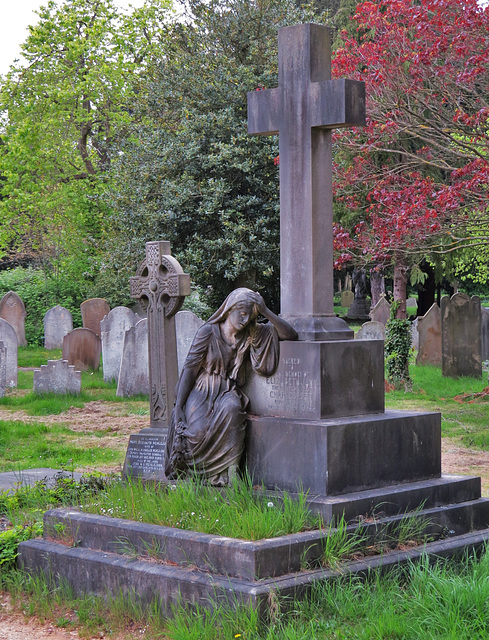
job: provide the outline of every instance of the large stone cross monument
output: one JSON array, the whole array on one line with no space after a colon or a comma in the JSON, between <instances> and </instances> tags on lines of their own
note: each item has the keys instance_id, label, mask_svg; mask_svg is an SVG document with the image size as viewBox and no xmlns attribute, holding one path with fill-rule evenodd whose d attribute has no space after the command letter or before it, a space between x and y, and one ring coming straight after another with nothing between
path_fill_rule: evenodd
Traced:
<instances>
[{"instance_id":1,"label":"large stone cross monument","mask_svg":"<svg viewBox=\"0 0 489 640\"><path fill-rule=\"evenodd\" d=\"M331 130L336 127L363 125L365 120L365 91L363 83L346 80L330 80L330 30L324 26L305 24L279 29L279 86L273 89L250 92L248 96L248 127L251 134L279 134L280 164L281 272L281 313L297 330L300 341L281 343L280 364L275 376L264 380L251 376L244 393L250 398L246 456L248 469L255 482L292 491L300 486L319 496L342 496L343 501L350 492L378 491L380 487L440 477L440 418L435 414L415 415L384 411L383 340L354 340L347 324L335 316L333 306L333 259Z\"/></svg>"},{"instance_id":2,"label":"large stone cross monument","mask_svg":"<svg viewBox=\"0 0 489 640\"><path fill-rule=\"evenodd\" d=\"M137 299L148 314L148 331L150 406L150 427L131 437L123 470L123 475L160 479L164 477L164 461L167 431L174 402L175 389L178 379L175 315L182 306L185 296L190 294L190 276L184 273L179 263L170 253L170 243L165 241L146 242L146 258L141 264L136 275L130 279L131 297Z\"/></svg>"},{"instance_id":3,"label":"large stone cross monument","mask_svg":"<svg viewBox=\"0 0 489 640\"><path fill-rule=\"evenodd\" d=\"M333 273L332 128L365 124L365 88L363 82L348 80L331 80L331 33L329 28L311 23L279 29L279 88L248 92L248 132L254 134L279 134L280 165L281 273L281 315L293 324L302 340L326 340L352 338L353 333L345 322L335 316L333 306Z\"/></svg>"}]
</instances>

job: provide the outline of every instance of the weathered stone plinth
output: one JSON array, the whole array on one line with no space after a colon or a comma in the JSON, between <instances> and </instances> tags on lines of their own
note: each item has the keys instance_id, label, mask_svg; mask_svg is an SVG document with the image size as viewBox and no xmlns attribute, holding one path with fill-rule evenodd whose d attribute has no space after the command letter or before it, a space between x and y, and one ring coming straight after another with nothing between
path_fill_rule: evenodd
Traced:
<instances>
[{"instance_id":1,"label":"weathered stone plinth","mask_svg":"<svg viewBox=\"0 0 489 640\"><path fill-rule=\"evenodd\" d=\"M399 483L410 482L439 477L441 473L441 426L440 415L435 413L413 413L390 411L383 414L358 416L315 421L266 417L250 417L246 449L246 464L255 484L263 484L270 489L278 488L293 492L300 489L324 496L345 494L353 491L366 490Z\"/></svg>"},{"instance_id":2,"label":"weathered stone plinth","mask_svg":"<svg viewBox=\"0 0 489 640\"><path fill-rule=\"evenodd\" d=\"M251 375L244 391L250 399L249 414L262 416L281 416L287 418L304 418L311 420L365 414L376 414L384 412L384 393L383 340L337 340L325 342L281 342L280 365L275 375L269 378Z\"/></svg>"}]
</instances>

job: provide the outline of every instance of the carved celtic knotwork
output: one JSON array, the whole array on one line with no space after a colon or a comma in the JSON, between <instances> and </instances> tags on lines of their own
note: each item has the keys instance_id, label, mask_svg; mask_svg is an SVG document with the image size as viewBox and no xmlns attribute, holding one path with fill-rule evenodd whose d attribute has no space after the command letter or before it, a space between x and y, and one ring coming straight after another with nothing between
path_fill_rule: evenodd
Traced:
<instances>
[{"instance_id":1,"label":"carved celtic knotwork","mask_svg":"<svg viewBox=\"0 0 489 640\"><path fill-rule=\"evenodd\" d=\"M173 404L174 391L178 377L177 373L176 340L174 335L175 327L173 317L182 306L186 295L190 295L190 276L184 273L179 263L170 253L170 244L164 241L146 243L146 258L139 266L136 275L130 279L131 297L137 299L148 315L149 368L151 397L150 401L151 427L166 429Z\"/></svg>"}]
</instances>

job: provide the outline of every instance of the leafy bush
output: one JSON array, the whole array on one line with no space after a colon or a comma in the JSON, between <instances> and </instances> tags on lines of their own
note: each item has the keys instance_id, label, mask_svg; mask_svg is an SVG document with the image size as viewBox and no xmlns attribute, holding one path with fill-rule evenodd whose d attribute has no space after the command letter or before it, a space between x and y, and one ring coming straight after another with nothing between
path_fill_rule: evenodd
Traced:
<instances>
[{"instance_id":1,"label":"leafy bush","mask_svg":"<svg viewBox=\"0 0 489 640\"><path fill-rule=\"evenodd\" d=\"M0 567L4 570L14 568L18 554L18 547L20 542L28 540L42 535L43 527L42 523L35 523L27 526L16 526L11 529L4 531L0 533Z\"/></svg>"},{"instance_id":2,"label":"leafy bush","mask_svg":"<svg viewBox=\"0 0 489 640\"><path fill-rule=\"evenodd\" d=\"M400 301L394 301L391 306L390 317L386 326L385 352L386 356L386 361L387 379L397 390L403 386L408 388L412 385L409 373L409 360L412 340L411 337L411 325L409 320L396 318L396 315L400 305Z\"/></svg>"},{"instance_id":3,"label":"leafy bush","mask_svg":"<svg viewBox=\"0 0 489 640\"><path fill-rule=\"evenodd\" d=\"M87 298L86 283L65 277L57 277L39 269L18 267L14 269L0 272L0 297L11 291L16 292L24 302L26 309L25 330L27 342L33 345L43 345L44 330L43 319L45 314L49 309L58 304L66 308L72 313L74 326L81 326L81 317L80 304Z\"/></svg>"}]
</instances>

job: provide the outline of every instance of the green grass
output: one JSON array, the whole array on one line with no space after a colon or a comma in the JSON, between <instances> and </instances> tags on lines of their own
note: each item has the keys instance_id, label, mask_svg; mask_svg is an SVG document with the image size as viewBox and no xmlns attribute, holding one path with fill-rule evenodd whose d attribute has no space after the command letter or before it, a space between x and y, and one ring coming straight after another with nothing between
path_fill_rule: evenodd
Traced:
<instances>
[{"instance_id":1,"label":"green grass","mask_svg":"<svg viewBox=\"0 0 489 640\"><path fill-rule=\"evenodd\" d=\"M271 498L253 489L251 481L247 478L233 482L232 486L218 491L199 480L180 480L165 491L158 486L143 485L137 481L129 483L113 483L90 504L84 506L84 511L206 533L250 540L258 540L322 527L322 519L309 513L304 495L297 501L292 500L287 493L281 494L280 499Z\"/></svg>"},{"instance_id":2,"label":"green grass","mask_svg":"<svg viewBox=\"0 0 489 640\"><path fill-rule=\"evenodd\" d=\"M80 434L74 432L63 425L55 424L48 426L42 422L2 421L0 423L0 471L19 471L23 469L43 467L59 468L65 466L70 468L89 467L121 461L121 455L119 451L83 444L74 444L73 439L80 440Z\"/></svg>"},{"instance_id":3,"label":"green grass","mask_svg":"<svg viewBox=\"0 0 489 640\"><path fill-rule=\"evenodd\" d=\"M47 360L57 360L62 358L62 350L60 349L49 350L36 346L29 346L25 347L19 347L18 352L18 367L39 367L43 364L47 364Z\"/></svg>"},{"instance_id":4,"label":"green grass","mask_svg":"<svg viewBox=\"0 0 489 640\"><path fill-rule=\"evenodd\" d=\"M272 594L267 605L268 620L261 621L256 610L249 606L239 606L236 611L219 605L210 611L197 607L175 607L173 619L166 619L157 604L144 608L132 598L84 596L77 598L65 584L55 588L43 578L23 575L19 572L5 571L0 574L0 586L11 594L14 606L28 615L37 615L43 619L53 620L57 626L81 629L83 637L124 632L131 638L143 636L148 640L226 640L236 638L247 640L469 640L489 638L489 557L487 553L479 560L470 555L458 564L443 562L431 567L427 561L385 577L371 575L369 581L346 577L335 582L315 586L309 599L301 601L282 601Z\"/></svg>"},{"instance_id":5,"label":"green grass","mask_svg":"<svg viewBox=\"0 0 489 640\"><path fill-rule=\"evenodd\" d=\"M479 400L473 403L456 401L455 397L463 394L480 392L487 384L487 372L481 379L464 377L457 379L442 377L441 368L429 366L420 366L410 365L410 371L413 382L413 387L411 391L392 391L386 394L386 408L404 410L433 411L442 413L442 437L460 438L462 443L467 446L485 450L489 450L489 400Z\"/></svg>"}]
</instances>

